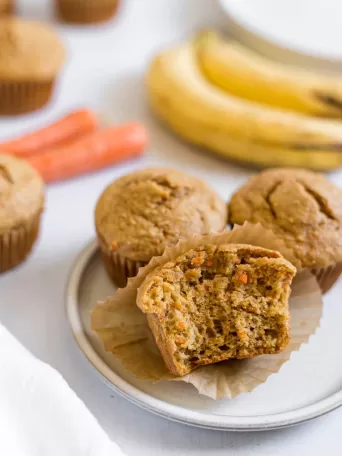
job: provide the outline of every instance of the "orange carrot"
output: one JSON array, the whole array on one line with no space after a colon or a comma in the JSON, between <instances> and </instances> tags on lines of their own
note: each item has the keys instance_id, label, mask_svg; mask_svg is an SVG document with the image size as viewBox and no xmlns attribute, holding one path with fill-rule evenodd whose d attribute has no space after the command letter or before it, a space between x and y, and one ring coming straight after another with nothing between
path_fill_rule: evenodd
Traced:
<instances>
[{"instance_id":1,"label":"orange carrot","mask_svg":"<svg viewBox=\"0 0 342 456\"><path fill-rule=\"evenodd\" d=\"M136 123L131 123L120 126L107 128L87 135L67 146L53 149L41 154L33 156L28 158L29 163L38 170L46 183L54 182L101 169L105 167L129 158L142 154L147 144L147 132L143 125Z\"/></svg>"},{"instance_id":2,"label":"orange carrot","mask_svg":"<svg viewBox=\"0 0 342 456\"><path fill-rule=\"evenodd\" d=\"M88 110L84 109L73 112L53 123L39 130L26 135L20 138L8 141L0 144L0 148L1 152L24 158L41 152L52 147L56 147L64 143L66 143L88 133L95 131L98 127L98 121L95 114Z\"/></svg>"}]
</instances>

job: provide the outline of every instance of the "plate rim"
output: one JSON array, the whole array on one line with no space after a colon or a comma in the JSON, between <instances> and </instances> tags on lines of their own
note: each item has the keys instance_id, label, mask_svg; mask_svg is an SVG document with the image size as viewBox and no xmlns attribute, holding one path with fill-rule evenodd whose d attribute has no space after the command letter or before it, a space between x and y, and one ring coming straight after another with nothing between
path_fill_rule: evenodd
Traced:
<instances>
[{"instance_id":1,"label":"plate rim","mask_svg":"<svg viewBox=\"0 0 342 456\"><path fill-rule=\"evenodd\" d=\"M144 392L121 377L108 366L95 351L85 333L79 313L78 292L82 276L90 261L98 250L97 240L93 240L84 247L75 260L70 272L65 292L66 311L67 317L75 342L82 353L95 371L110 388L131 402L140 407L164 418L184 424L208 429L226 431L257 431L277 429L299 424L326 414L342 406L342 389L323 399L312 404L292 410L275 414L259 415L250 417L214 415L197 411L192 411L156 398Z\"/></svg>"},{"instance_id":2,"label":"plate rim","mask_svg":"<svg viewBox=\"0 0 342 456\"><path fill-rule=\"evenodd\" d=\"M217 0L221 9L229 19L238 39L242 38L244 42L254 50L263 54L272 59L277 56L275 60L279 59L283 62L294 65L315 67L317 69L325 69L334 72L341 69L342 60L342 56L337 56L330 53L324 53L311 48L305 49L301 47L296 47L279 39L275 39L266 31L261 31L258 27L254 26L251 22L247 21L236 7L236 0Z\"/></svg>"}]
</instances>

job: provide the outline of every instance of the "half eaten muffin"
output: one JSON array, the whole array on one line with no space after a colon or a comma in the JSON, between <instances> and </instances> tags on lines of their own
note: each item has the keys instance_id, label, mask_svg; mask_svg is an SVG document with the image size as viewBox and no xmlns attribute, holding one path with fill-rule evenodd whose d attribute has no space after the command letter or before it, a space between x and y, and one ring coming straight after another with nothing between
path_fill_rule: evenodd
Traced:
<instances>
[{"instance_id":1,"label":"half eaten muffin","mask_svg":"<svg viewBox=\"0 0 342 456\"><path fill-rule=\"evenodd\" d=\"M137 303L141 310L146 313L148 322L167 367L173 374L182 376L187 374L198 366L210 364L233 358L248 358L264 354L275 354L285 349L290 339L288 301L291 283L296 271L295 267L282 257L280 253L249 245L237 244L225 244L220 246L208 245L193 249L160 267L147 276L138 292Z\"/></svg>"}]
</instances>

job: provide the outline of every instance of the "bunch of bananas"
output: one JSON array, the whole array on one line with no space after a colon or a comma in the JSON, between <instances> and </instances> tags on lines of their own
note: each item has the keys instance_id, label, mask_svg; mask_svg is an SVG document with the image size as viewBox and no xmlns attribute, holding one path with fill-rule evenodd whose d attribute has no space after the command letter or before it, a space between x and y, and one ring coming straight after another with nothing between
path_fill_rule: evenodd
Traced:
<instances>
[{"instance_id":1,"label":"bunch of bananas","mask_svg":"<svg viewBox=\"0 0 342 456\"><path fill-rule=\"evenodd\" d=\"M214 32L206 32L193 40L163 53L155 58L148 70L147 79L148 98L154 113L173 131L186 140L216 152L225 157L260 167L279 166L305 167L320 170L330 170L342 166L342 79L309 73L269 61L233 41L226 41Z\"/></svg>"}]
</instances>

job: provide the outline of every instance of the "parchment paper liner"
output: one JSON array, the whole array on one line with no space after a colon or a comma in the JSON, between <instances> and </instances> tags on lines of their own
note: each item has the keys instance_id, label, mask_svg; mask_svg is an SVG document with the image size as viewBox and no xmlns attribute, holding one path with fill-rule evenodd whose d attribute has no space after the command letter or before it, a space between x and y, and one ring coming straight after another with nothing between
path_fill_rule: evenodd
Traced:
<instances>
[{"instance_id":1,"label":"parchment paper liner","mask_svg":"<svg viewBox=\"0 0 342 456\"><path fill-rule=\"evenodd\" d=\"M167 249L162 256L153 258L148 265L140 269L136 277L129 279L127 287L118 290L115 296L102 303L98 303L92 313L91 319L92 329L96 331L104 344L105 349L110 352L123 363L124 367L132 372L137 378L155 381L165 380L180 381L193 384L200 394L208 396L214 399L232 398L243 392L249 392L262 383L273 373L277 373L283 364L289 360L292 352L299 349L302 344L306 343L319 326L322 313L322 302L320 290L314 277L307 271L300 272L294 279L290 301L291 327L291 341L284 352L274 355L265 355L245 360L231 360L208 366L203 366L183 377L176 377L168 372L155 344L144 314L136 306L137 291L146 276L156 267L161 265L194 247L210 243L218 245L226 243L242 243L255 245L275 250L281 249L285 254L288 249L273 233L259 225L245 223L242 227L235 226L233 230L220 235L194 236L188 240L179 242L177 246Z\"/></svg>"},{"instance_id":2,"label":"parchment paper liner","mask_svg":"<svg viewBox=\"0 0 342 456\"><path fill-rule=\"evenodd\" d=\"M318 283L323 294L324 294L330 290L339 278L342 272L342 261L324 268L320 268L310 269L310 271L315 277Z\"/></svg>"},{"instance_id":3,"label":"parchment paper liner","mask_svg":"<svg viewBox=\"0 0 342 456\"><path fill-rule=\"evenodd\" d=\"M25 260L31 251L39 233L40 217L40 213L31 221L24 226L13 229L7 233L0 235L0 273L8 270L18 265Z\"/></svg>"},{"instance_id":4,"label":"parchment paper liner","mask_svg":"<svg viewBox=\"0 0 342 456\"><path fill-rule=\"evenodd\" d=\"M115 14L119 5L119 0L73 0L72 2L69 0L55 0L57 14L62 21L78 24L87 24L104 22L112 18Z\"/></svg>"},{"instance_id":5,"label":"parchment paper liner","mask_svg":"<svg viewBox=\"0 0 342 456\"><path fill-rule=\"evenodd\" d=\"M39 109L46 105L50 101L55 85L55 80L47 81L18 81L20 82L12 81L4 81L0 80L0 115L16 115L28 113Z\"/></svg>"},{"instance_id":6,"label":"parchment paper liner","mask_svg":"<svg viewBox=\"0 0 342 456\"><path fill-rule=\"evenodd\" d=\"M101 251L101 257L104 265L109 276L115 285L122 288L126 286L128 278L136 276L140 268L146 264L142 262L131 260L122 256L116 252L107 253L107 249L105 250L101 248L101 242L99 238L99 243Z\"/></svg>"}]
</instances>

